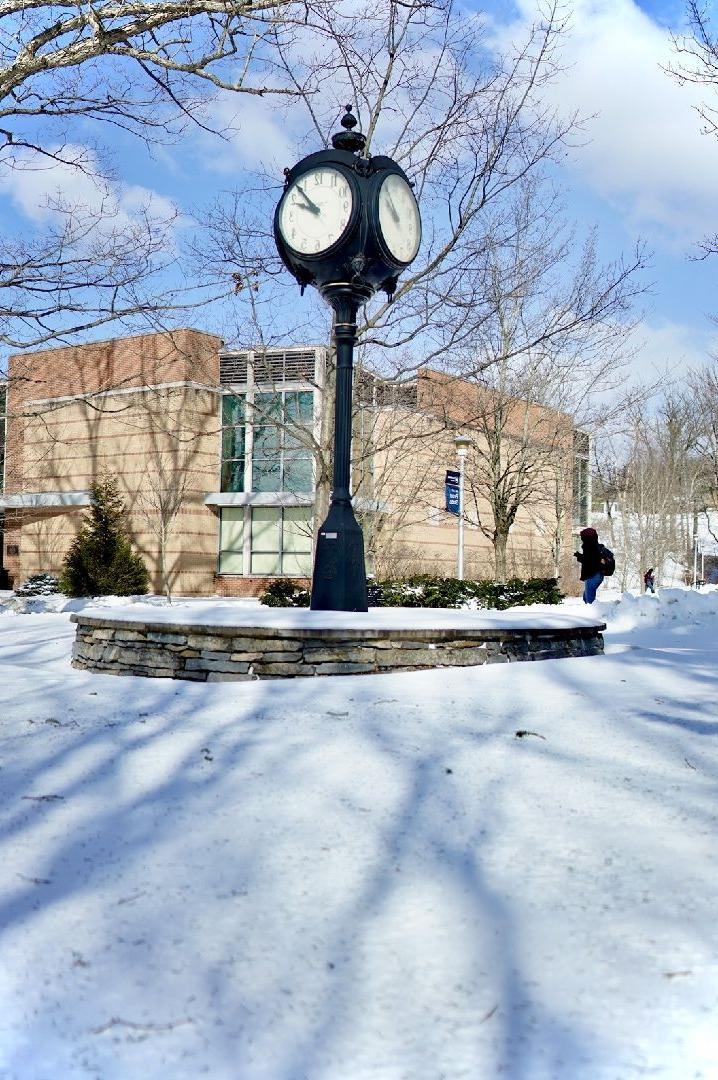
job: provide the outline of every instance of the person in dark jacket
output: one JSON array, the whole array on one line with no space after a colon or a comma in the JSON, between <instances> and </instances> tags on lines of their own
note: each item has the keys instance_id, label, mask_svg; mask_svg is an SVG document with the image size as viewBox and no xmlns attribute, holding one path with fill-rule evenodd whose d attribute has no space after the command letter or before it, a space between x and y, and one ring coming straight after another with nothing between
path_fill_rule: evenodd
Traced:
<instances>
[{"instance_id":1,"label":"person in dark jacket","mask_svg":"<svg viewBox=\"0 0 718 1080\"><path fill-rule=\"evenodd\" d=\"M655 581L654 568L649 568L644 575L644 579L645 591L655 594Z\"/></svg>"},{"instance_id":2,"label":"person in dark jacket","mask_svg":"<svg viewBox=\"0 0 718 1080\"><path fill-rule=\"evenodd\" d=\"M601 556L598 535L595 529L589 527L582 530L580 534L582 545L582 551L573 553L581 565L581 572L580 579L584 584L583 601L587 604L592 604L596 598L597 590L604 580L604 576L601 570Z\"/></svg>"}]
</instances>

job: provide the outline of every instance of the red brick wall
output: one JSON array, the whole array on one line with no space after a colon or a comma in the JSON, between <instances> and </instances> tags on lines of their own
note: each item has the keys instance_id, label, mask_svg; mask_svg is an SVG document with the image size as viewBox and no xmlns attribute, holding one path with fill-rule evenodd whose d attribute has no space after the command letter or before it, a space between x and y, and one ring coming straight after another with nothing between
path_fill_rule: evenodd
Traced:
<instances>
[{"instance_id":1,"label":"red brick wall","mask_svg":"<svg viewBox=\"0 0 718 1080\"><path fill-rule=\"evenodd\" d=\"M215 574L215 595L227 597L259 597L271 583L277 580L284 580L273 577L261 578L257 577L247 578L239 576L221 575ZM308 589L312 586L309 578L294 578L297 584Z\"/></svg>"},{"instance_id":2,"label":"red brick wall","mask_svg":"<svg viewBox=\"0 0 718 1080\"><path fill-rule=\"evenodd\" d=\"M192 380L215 386L219 380L219 350L222 341L215 336L189 329L170 331L14 355L10 357L8 370L9 412L17 412L20 406L29 400L91 394L101 391Z\"/></svg>"}]
</instances>

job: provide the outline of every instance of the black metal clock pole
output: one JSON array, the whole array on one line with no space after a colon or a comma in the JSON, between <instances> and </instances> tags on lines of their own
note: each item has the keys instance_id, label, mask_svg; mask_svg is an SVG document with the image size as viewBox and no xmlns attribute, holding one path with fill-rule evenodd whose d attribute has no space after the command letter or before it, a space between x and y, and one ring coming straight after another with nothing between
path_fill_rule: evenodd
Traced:
<instances>
[{"instance_id":1,"label":"black metal clock pole","mask_svg":"<svg viewBox=\"0 0 718 1080\"><path fill-rule=\"evenodd\" d=\"M311 609L316 610L366 611L368 607L363 535L353 511L350 489L352 419L352 389L353 355L356 338L356 317L360 304L370 298L373 290L348 283L329 283L321 289L322 293L335 312L334 333L336 357L335 419L333 481L329 513L318 534L311 594Z\"/></svg>"},{"instance_id":2,"label":"black metal clock pole","mask_svg":"<svg viewBox=\"0 0 718 1080\"><path fill-rule=\"evenodd\" d=\"M420 247L421 225L419 209L408 178L398 164L387 156L365 156L366 137L355 129L357 122L349 105L341 122L343 130L332 136L332 148L312 153L285 172L285 189L275 211L274 233L280 257L304 290L308 284L318 288L335 312L336 381L333 489L328 516L318 533L310 607L316 610L367 611L367 593L362 532L352 509L350 486L352 415L352 373L358 308L380 289L394 295L399 273L413 261Z\"/></svg>"}]
</instances>

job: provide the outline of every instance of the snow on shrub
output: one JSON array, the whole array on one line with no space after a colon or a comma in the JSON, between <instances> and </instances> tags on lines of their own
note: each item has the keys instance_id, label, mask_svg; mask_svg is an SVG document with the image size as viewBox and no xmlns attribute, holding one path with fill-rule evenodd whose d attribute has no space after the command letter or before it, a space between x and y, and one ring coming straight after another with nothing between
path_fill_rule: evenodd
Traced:
<instances>
[{"instance_id":1,"label":"snow on shrub","mask_svg":"<svg viewBox=\"0 0 718 1080\"><path fill-rule=\"evenodd\" d=\"M48 573L39 573L30 576L15 592L17 596L42 596L58 594L60 589L58 578Z\"/></svg>"}]
</instances>

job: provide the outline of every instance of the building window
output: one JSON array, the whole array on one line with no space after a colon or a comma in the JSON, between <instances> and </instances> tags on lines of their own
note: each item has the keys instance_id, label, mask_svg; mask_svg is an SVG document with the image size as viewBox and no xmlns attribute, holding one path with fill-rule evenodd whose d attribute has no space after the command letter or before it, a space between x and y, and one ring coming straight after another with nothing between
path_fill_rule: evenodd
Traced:
<instances>
[{"instance_id":1,"label":"building window","mask_svg":"<svg viewBox=\"0 0 718 1080\"><path fill-rule=\"evenodd\" d=\"M311 572L312 534L310 509L306 507L251 507L222 508L221 515L219 572L223 574L243 574L245 561L245 540L249 529L248 572L251 576L268 576L309 577Z\"/></svg>"},{"instance_id":2,"label":"building window","mask_svg":"<svg viewBox=\"0 0 718 1080\"><path fill-rule=\"evenodd\" d=\"M241 507L222 508L220 527L220 543L219 572L223 574L243 574L244 521L245 517L245 509Z\"/></svg>"},{"instance_id":3,"label":"building window","mask_svg":"<svg viewBox=\"0 0 718 1080\"><path fill-rule=\"evenodd\" d=\"M221 490L228 492L244 492L245 452L246 438L245 434L246 422L245 394L227 394L222 397L222 447Z\"/></svg>"},{"instance_id":4,"label":"building window","mask_svg":"<svg viewBox=\"0 0 718 1080\"><path fill-rule=\"evenodd\" d=\"M283 391L279 392L257 392L253 399L252 490L260 492L310 492L313 488L313 456L308 444L313 420L313 393L309 391Z\"/></svg>"},{"instance_id":5,"label":"building window","mask_svg":"<svg viewBox=\"0 0 718 1080\"><path fill-rule=\"evenodd\" d=\"M245 479L249 456L251 461L248 489L257 492L311 492L313 488L313 455L309 447L313 420L313 393L309 391L279 391L275 392L257 392L249 399L243 394L225 394L222 399L222 447L221 492L242 492L246 490Z\"/></svg>"}]
</instances>

